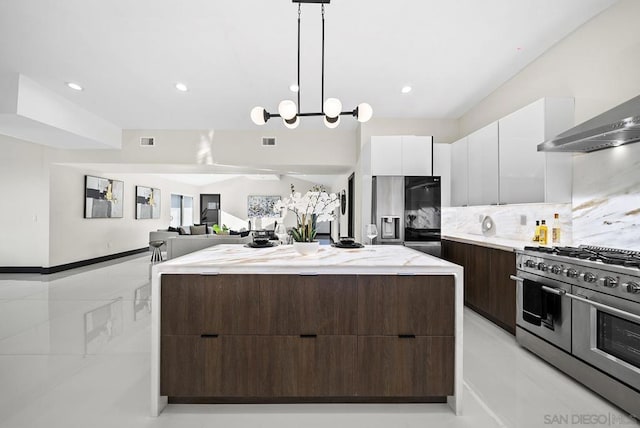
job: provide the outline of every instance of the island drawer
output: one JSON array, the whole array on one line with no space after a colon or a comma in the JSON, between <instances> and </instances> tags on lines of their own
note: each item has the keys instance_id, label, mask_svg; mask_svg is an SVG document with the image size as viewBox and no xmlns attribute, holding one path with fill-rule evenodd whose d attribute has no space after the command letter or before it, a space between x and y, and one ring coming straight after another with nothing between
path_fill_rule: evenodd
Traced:
<instances>
[{"instance_id":1,"label":"island drawer","mask_svg":"<svg viewBox=\"0 0 640 428\"><path fill-rule=\"evenodd\" d=\"M307 334L325 335L330 334L344 335L356 334L357 310L357 291L355 275L322 275L314 276L292 275L266 275L261 279L260 294L260 334L290 335Z\"/></svg>"},{"instance_id":2,"label":"island drawer","mask_svg":"<svg viewBox=\"0 0 640 428\"><path fill-rule=\"evenodd\" d=\"M355 395L356 336L324 336L304 335L300 336L210 335L198 336L188 335L162 336L161 355L161 394L174 397L323 397Z\"/></svg>"},{"instance_id":3,"label":"island drawer","mask_svg":"<svg viewBox=\"0 0 640 428\"><path fill-rule=\"evenodd\" d=\"M219 334L257 334L259 326L259 295L260 275L214 275L210 276L196 275L163 275L161 279L162 283L161 292L161 328L162 334L189 334L196 335L212 333Z\"/></svg>"},{"instance_id":4,"label":"island drawer","mask_svg":"<svg viewBox=\"0 0 640 428\"><path fill-rule=\"evenodd\" d=\"M408 334L419 336L453 336L455 327L455 289L453 276L416 275L407 276L391 275L360 275L357 280L358 286L358 335L389 335L394 336Z\"/></svg>"},{"instance_id":5,"label":"island drawer","mask_svg":"<svg viewBox=\"0 0 640 428\"><path fill-rule=\"evenodd\" d=\"M358 369L357 388L360 396L379 397L430 397L454 395L454 364L455 346L454 337L419 337L359 336L358 341Z\"/></svg>"}]
</instances>

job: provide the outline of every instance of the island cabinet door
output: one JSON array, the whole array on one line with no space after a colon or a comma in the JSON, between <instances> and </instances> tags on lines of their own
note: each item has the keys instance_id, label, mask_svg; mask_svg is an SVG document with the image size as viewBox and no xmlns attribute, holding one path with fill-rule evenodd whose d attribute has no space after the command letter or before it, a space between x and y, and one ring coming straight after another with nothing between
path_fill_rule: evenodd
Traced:
<instances>
[{"instance_id":1,"label":"island cabinet door","mask_svg":"<svg viewBox=\"0 0 640 428\"><path fill-rule=\"evenodd\" d=\"M199 335L162 335L161 340L161 353L160 362L161 366L160 385L161 395L176 397L196 397L203 396L205 379L204 374L204 343Z\"/></svg>"},{"instance_id":2,"label":"island cabinet door","mask_svg":"<svg viewBox=\"0 0 640 428\"><path fill-rule=\"evenodd\" d=\"M454 337L415 337L361 336L358 340L358 362L357 385L358 395L362 397L441 397L454 394Z\"/></svg>"},{"instance_id":3,"label":"island cabinet door","mask_svg":"<svg viewBox=\"0 0 640 428\"><path fill-rule=\"evenodd\" d=\"M454 307L455 289L453 276L414 275L410 276L386 275L360 275L358 279L358 335L388 335L441 336L453 336L455 326Z\"/></svg>"},{"instance_id":4,"label":"island cabinet door","mask_svg":"<svg viewBox=\"0 0 640 428\"><path fill-rule=\"evenodd\" d=\"M482 246L471 245L469 248L469 253L467 265L467 282L465 303L472 308L485 313L490 313L491 309L492 291L490 281L490 260L491 250Z\"/></svg>"},{"instance_id":5,"label":"island cabinet door","mask_svg":"<svg viewBox=\"0 0 640 428\"><path fill-rule=\"evenodd\" d=\"M260 280L260 334L291 335L307 334L326 335L356 335L357 305L357 298L356 275L320 275L314 276L292 275L261 275Z\"/></svg>"},{"instance_id":6,"label":"island cabinet door","mask_svg":"<svg viewBox=\"0 0 640 428\"><path fill-rule=\"evenodd\" d=\"M203 318L203 298L202 275L161 275L161 309L160 313L161 321L161 334L175 335L179 334L194 335L200 335L201 333Z\"/></svg>"},{"instance_id":7,"label":"island cabinet door","mask_svg":"<svg viewBox=\"0 0 640 428\"><path fill-rule=\"evenodd\" d=\"M259 347L259 337L250 335L232 335L228 336L202 336L203 361L203 396L210 397L258 397L259 385L259 364L261 351Z\"/></svg>"},{"instance_id":8,"label":"island cabinet door","mask_svg":"<svg viewBox=\"0 0 640 428\"><path fill-rule=\"evenodd\" d=\"M467 289L469 283L467 276L468 254L471 246L467 244L446 240L442 240L442 251L444 259L458 265L462 266L464 269L464 300L466 305L469 292Z\"/></svg>"},{"instance_id":9,"label":"island cabinet door","mask_svg":"<svg viewBox=\"0 0 640 428\"><path fill-rule=\"evenodd\" d=\"M498 323L510 333L515 334L516 316L516 283L510 279L510 275L516 275L516 266L515 253L496 249L490 249L490 278L492 302L491 311Z\"/></svg>"},{"instance_id":10,"label":"island cabinet door","mask_svg":"<svg viewBox=\"0 0 640 428\"><path fill-rule=\"evenodd\" d=\"M260 302L259 287L259 275L213 275L202 277L203 285L202 301L203 307L202 334L224 334L228 335L239 334L258 334Z\"/></svg>"},{"instance_id":11,"label":"island cabinet door","mask_svg":"<svg viewBox=\"0 0 640 428\"><path fill-rule=\"evenodd\" d=\"M356 353L356 336L325 336L304 335L300 336L275 336L271 337L261 336L259 340L259 396L264 397L346 397L355 395Z\"/></svg>"}]
</instances>

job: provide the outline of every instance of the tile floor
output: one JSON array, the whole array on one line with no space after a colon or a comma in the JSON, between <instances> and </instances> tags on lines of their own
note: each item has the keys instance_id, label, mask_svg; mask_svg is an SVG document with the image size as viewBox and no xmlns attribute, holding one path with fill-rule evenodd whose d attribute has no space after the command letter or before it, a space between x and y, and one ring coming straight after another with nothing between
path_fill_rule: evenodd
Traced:
<instances>
[{"instance_id":1,"label":"tile floor","mask_svg":"<svg viewBox=\"0 0 640 428\"><path fill-rule=\"evenodd\" d=\"M625 414L517 345L514 338L469 310L465 310L464 389L464 415L456 418L446 405L216 405L188 406L170 405L158 419L149 416L150 285L148 257L138 256L53 275L0 275L0 428L151 427L333 427L458 427L637 426ZM597 415L595 419L580 419L582 415ZM611 423L599 422L605 415Z\"/></svg>"}]
</instances>

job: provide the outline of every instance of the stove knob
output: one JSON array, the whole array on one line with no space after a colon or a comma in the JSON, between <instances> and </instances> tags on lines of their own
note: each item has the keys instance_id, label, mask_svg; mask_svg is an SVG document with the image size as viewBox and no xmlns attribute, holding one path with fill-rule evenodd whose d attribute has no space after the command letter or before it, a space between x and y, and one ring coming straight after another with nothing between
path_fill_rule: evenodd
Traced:
<instances>
[{"instance_id":1,"label":"stove knob","mask_svg":"<svg viewBox=\"0 0 640 428\"><path fill-rule=\"evenodd\" d=\"M603 277L599 279L600 284L608 288L613 288L617 286L619 282L615 278L607 276L608 277Z\"/></svg>"},{"instance_id":2,"label":"stove knob","mask_svg":"<svg viewBox=\"0 0 640 428\"><path fill-rule=\"evenodd\" d=\"M526 267L532 267L532 268L537 266L537 264L534 260L530 259L526 261L525 264Z\"/></svg>"},{"instance_id":3,"label":"stove knob","mask_svg":"<svg viewBox=\"0 0 640 428\"><path fill-rule=\"evenodd\" d=\"M596 281L597 279L597 278L593 273L587 272L582 274L582 278L584 282L592 283Z\"/></svg>"},{"instance_id":4,"label":"stove knob","mask_svg":"<svg viewBox=\"0 0 640 428\"><path fill-rule=\"evenodd\" d=\"M565 273L568 278L577 278L579 275L578 271L576 269L570 268L568 269L567 269Z\"/></svg>"},{"instance_id":5,"label":"stove knob","mask_svg":"<svg viewBox=\"0 0 640 428\"><path fill-rule=\"evenodd\" d=\"M557 265L553 265L551 268L551 272L554 274L558 275L561 274L562 270L561 266Z\"/></svg>"},{"instance_id":6,"label":"stove knob","mask_svg":"<svg viewBox=\"0 0 640 428\"><path fill-rule=\"evenodd\" d=\"M545 265L547 264L541 262L541 263L538 264L538 270L545 272L549 271L548 270L548 265Z\"/></svg>"},{"instance_id":7,"label":"stove knob","mask_svg":"<svg viewBox=\"0 0 640 428\"><path fill-rule=\"evenodd\" d=\"M640 293L640 284L639 284L635 282L627 282L629 283L624 283L622 286L625 288L628 293L636 294Z\"/></svg>"}]
</instances>

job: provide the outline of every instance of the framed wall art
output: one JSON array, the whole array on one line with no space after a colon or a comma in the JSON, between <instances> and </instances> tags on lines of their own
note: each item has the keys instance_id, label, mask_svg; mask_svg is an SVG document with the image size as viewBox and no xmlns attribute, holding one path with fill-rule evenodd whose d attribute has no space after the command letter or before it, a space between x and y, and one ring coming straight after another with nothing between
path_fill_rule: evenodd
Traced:
<instances>
[{"instance_id":1,"label":"framed wall art","mask_svg":"<svg viewBox=\"0 0 640 428\"><path fill-rule=\"evenodd\" d=\"M161 193L160 189L141 186L136 186L136 212L135 219L160 219L161 203Z\"/></svg>"},{"instance_id":2,"label":"framed wall art","mask_svg":"<svg viewBox=\"0 0 640 428\"><path fill-rule=\"evenodd\" d=\"M124 181L85 175L85 193L84 218L123 218L123 213Z\"/></svg>"},{"instance_id":3,"label":"framed wall art","mask_svg":"<svg viewBox=\"0 0 640 428\"><path fill-rule=\"evenodd\" d=\"M273 207L276 202L282 198L279 196L272 196L252 195L248 195L248 218L260 218L264 217L279 218L280 214L273 211Z\"/></svg>"}]
</instances>

